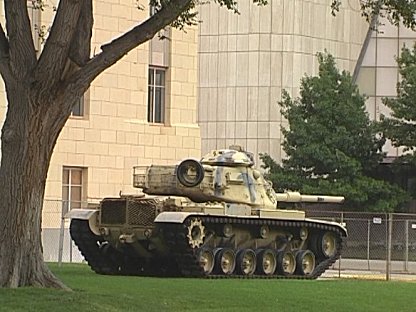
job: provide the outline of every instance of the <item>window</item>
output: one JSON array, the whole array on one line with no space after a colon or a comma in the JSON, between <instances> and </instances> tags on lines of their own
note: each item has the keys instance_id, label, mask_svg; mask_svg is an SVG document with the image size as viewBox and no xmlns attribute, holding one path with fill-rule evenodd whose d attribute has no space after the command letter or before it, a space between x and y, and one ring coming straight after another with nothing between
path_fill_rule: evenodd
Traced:
<instances>
[{"instance_id":1,"label":"window","mask_svg":"<svg viewBox=\"0 0 416 312\"><path fill-rule=\"evenodd\" d=\"M84 96L82 96L79 100L74 106L71 113L71 116L75 116L80 117L84 116Z\"/></svg>"},{"instance_id":2,"label":"window","mask_svg":"<svg viewBox=\"0 0 416 312\"><path fill-rule=\"evenodd\" d=\"M148 90L148 122L155 123L163 123L165 116L165 76L166 70L163 68L153 67L149 67Z\"/></svg>"},{"instance_id":3,"label":"window","mask_svg":"<svg viewBox=\"0 0 416 312\"><path fill-rule=\"evenodd\" d=\"M64 210L67 211L77 208L81 208L81 205L83 197L83 173L85 169L81 168L73 167L64 167L63 170L62 195L62 199L64 204Z\"/></svg>"}]
</instances>

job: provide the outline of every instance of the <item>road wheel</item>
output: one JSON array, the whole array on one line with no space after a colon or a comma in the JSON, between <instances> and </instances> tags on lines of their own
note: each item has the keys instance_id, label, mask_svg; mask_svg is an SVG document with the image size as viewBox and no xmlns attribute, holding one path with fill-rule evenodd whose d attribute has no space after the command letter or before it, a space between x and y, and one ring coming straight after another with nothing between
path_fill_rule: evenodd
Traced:
<instances>
[{"instance_id":1,"label":"road wheel","mask_svg":"<svg viewBox=\"0 0 416 312\"><path fill-rule=\"evenodd\" d=\"M313 272L315 268L315 255L309 250L301 250L297 252L296 257L296 266L297 270L296 270L299 275L311 275Z\"/></svg>"},{"instance_id":2,"label":"road wheel","mask_svg":"<svg viewBox=\"0 0 416 312\"><path fill-rule=\"evenodd\" d=\"M238 273L244 275L251 275L255 272L256 268L256 256L255 252L251 249L243 249L239 251L237 255Z\"/></svg>"},{"instance_id":3,"label":"road wheel","mask_svg":"<svg viewBox=\"0 0 416 312\"><path fill-rule=\"evenodd\" d=\"M279 251L277 255L277 271L279 275L283 275L286 276L291 275L295 272L296 266L296 262L295 257L291 251Z\"/></svg>"},{"instance_id":4,"label":"road wheel","mask_svg":"<svg viewBox=\"0 0 416 312\"><path fill-rule=\"evenodd\" d=\"M203 268L204 274L208 275L211 274L214 268L215 260L213 251L207 248L202 248L198 253L198 260L201 267Z\"/></svg>"},{"instance_id":5,"label":"road wheel","mask_svg":"<svg viewBox=\"0 0 416 312\"><path fill-rule=\"evenodd\" d=\"M236 265L236 257L235 253L232 249L228 248L221 248L216 252L215 257L215 263L216 271L220 274L229 275L233 273L235 269Z\"/></svg>"},{"instance_id":6,"label":"road wheel","mask_svg":"<svg viewBox=\"0 0 416 312\"><path fill-rule=\"evenodd\" d=\"M274 274L275 271L277 266L277 262L276 255L274 251L270 249L262 249L257 252L257 273L259 274L266 275L270 275Z\"/></svg>"}]
</instances>

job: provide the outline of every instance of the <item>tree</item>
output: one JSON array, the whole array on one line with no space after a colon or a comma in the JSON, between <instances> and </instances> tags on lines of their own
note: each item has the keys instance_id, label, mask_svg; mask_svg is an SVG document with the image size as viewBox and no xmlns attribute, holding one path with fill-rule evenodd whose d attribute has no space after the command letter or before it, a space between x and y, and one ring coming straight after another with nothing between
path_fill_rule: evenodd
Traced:
<instances>
[{"instance_id":1,"label":"tree","mask_svg":"<svg viewBox=\"0 0 416 312\"><path fill-rule=\"evenodd\" d=\"M36 55L31 32L26 0L3 0L6 23L6 29L0 24L0 72L5 84L8 105L6 118L1 133L0 199L0 287L14 287L35 285L41 287L64 287L51 273L42 260L41 231L41 215L46 177L51 156L57 139L74 105L98 75L118 61L131 50L149 40L161 29L169 25L180 27L196 23L195 7L200 4L198 0L150 0L150 4L158 8L155 14L111 42L101 46L101 51L91 57L90 49L93 20L93 0L60 0L51 27L40 56ZM411 27L416 26L402 10L403 1L391 1L384 1L386 6L407 20ZM237 2L233 0L216 0L218 4L238 13ZM43 4L43 0L32 0L41 10ZM333 7L336 12L339 1L333 0ZM256 3L265 4L266 0L252 0ZM374 3L370 0L368 8L375 7Z\"/></svg>"},{"instance_id":2,"label":"tree","mask_svg":"<svg viewBox=\"0 0 416 312\"><path fill-rule=\"evenodd\" d=\"M384 134L392 143L396 147L403 147L404 154L397 159L394 164L394 168L395 172L400 174L401 171L416 170L416 157L415 153L416 145L416 58L416 45L411 49L403 46L400 57L397 58L401 80L397 85L397 98L384 98L383 103L391 109L391 117L381 116L381 123ZM413 195L415 195L415 190L412 190Z\"/></svg>"},{"instance_id":3,"label":"tree","mask_svg":"<svg viewBox=\"0 0 416 312\"><path fill-rule=\"evenodd\" d=\"M283 148L287 156L279 166L268 155L262 157L265 167L269 169L269 177L280 192L285 189L298 190L305 193L342 195L346 197L346 207L363 210L386 211L391 210L405 200L406 196L398 187L373 178L372 173L382 159L381 149L385 142L384 138L377 135L377 126L370 121L365 109L365 98L361 95L350 74L344 71L340 73L336 67L334 58L328 54L318 53L319 69L318 76L307 76L302 79L301 84L300 97L293 100L288 93L284 92L282 101L279 103L282 115L287 119L290 129L281 128L284 136Z\"/></svg>"},{"instance_id":4,"label":"tree","mask_svg":"<svg viewBox=\"0 0 416 312\"><path fill-rule=\"evenodd\" d=\"M391 139L392 143L395 147L404 147L404 152L410 152L409 154L402 156L408 160L414 159L415 157L414 151L416 147L416 101L416 45L411 49L404 47L402 49L401 56L396 59L399 67L399 71L402 80L397 85L397 98L384 98L383 103L392 110L390 117L382 116L382 122L385 134L387 138Z\"/></svg>"}]
</instances>

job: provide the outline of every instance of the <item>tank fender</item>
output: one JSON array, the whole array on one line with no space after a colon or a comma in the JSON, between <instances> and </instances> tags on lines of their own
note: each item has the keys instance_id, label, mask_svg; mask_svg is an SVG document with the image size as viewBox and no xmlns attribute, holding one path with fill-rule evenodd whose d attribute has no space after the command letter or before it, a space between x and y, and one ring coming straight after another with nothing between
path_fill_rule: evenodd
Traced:
<instances>
[{"instance_id":1,"label":"tank fender","mask_svg":"<svg viewBox=\"0 0 416 312\"><path fill-rule=\"evenodd\" d=\"M204 215L203 213L189 212L163 212L158 215L157 216L154 221L156 223L183 223L187 217L191 216L192 215Z\"/></svg>"},{"instance_id":2,"label":"tank fender","mask_svg":"<svg viewBox=\"0 0 416 312\"><path fill-rule=\"evenodd\" d=\"M321 220L305 218L305 221L310 221L316 223L325 224L338 227L345 238L346 237L348 236L347 228L345 223L332 222L334 221Z\"/></svg>"},{"instance_id":3,"label":"tank fender","mask_svg":"<svg viewBox=\"0 0 416 312\"><path fill-rule=\"evenodd\" d=\"M65 216L65 218L73 219L88 220L89 222L89 226L92 232L97 235L101 235L99 231L98 222L98 210L94 209L71 209Z\"/></svg>"}]
</instances>

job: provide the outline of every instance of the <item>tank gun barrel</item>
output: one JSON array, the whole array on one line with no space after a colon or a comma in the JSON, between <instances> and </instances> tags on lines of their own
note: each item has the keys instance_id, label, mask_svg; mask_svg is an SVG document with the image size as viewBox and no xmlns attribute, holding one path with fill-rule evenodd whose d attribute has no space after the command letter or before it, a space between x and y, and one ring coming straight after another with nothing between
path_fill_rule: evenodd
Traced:
<instances>
[{"instance_id":1,"label":"tank gun barrel","mask_svg":"<svg viewBox=\"0 0 416 312\"><path fill-rule=\"evenodd\" d=\"M280 202L315 202L324 203L322 202L329 203L341 203L345 200L343 196L337 196L315 195L303 195L298 192L285 192L283 193L276 193L276 200Z\"/></svg>"}]
</instances>

